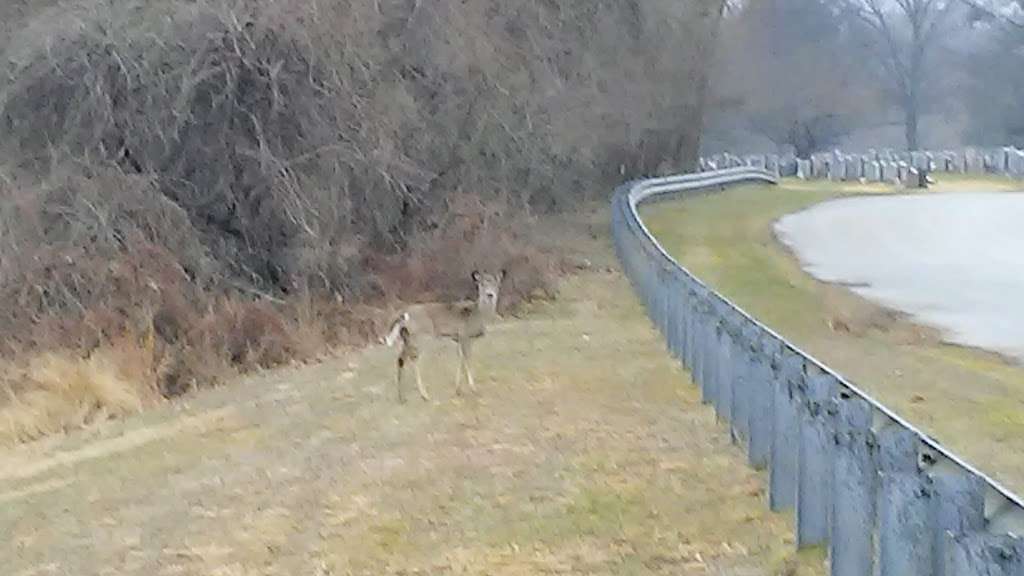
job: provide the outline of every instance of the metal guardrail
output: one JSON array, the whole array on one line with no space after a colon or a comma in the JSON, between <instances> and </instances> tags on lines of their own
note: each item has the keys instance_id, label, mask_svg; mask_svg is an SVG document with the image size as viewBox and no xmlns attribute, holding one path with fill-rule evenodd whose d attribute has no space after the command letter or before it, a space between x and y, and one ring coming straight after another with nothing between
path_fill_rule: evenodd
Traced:
<instances>
[{"instance_id":1,"label":"metal guardrail","mask_svg":"<svg viewBox=\"0 0 1024 576\"><path fill-rule=\"evenodd\" d=\"M845 576L922 576L1024 574L1024 501L969 464L822 363L751 316L703 282L669 255L640 219L637 206L660 198L702 193L744 183L776 184L776 176L762 168L740 168L629 182L617 188L612 204L612 231L617 255L650 317L665 338L669 350L687 368L720 418L729 423L734 441L746 448L751 466L769 469L769 506L775 511L796 510L798 546L828 546L831 575Z\"/></svg>"}]
</instances>

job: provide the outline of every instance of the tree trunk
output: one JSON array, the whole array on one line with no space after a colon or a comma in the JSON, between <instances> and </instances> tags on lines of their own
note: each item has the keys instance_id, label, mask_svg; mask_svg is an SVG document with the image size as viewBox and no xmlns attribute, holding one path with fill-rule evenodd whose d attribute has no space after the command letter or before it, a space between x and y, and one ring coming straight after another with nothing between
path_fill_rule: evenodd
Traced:
<instances>
[{"instance_id":1,"label":"tree trunk","mask_svg":"<svg viewBox=\"0 0 1024 576\"><path fill-rule=\"evenodd\" d=\"M909 99L905 106L905 134L908 150L913 151L919 150L919 112L917 103L916 98Z\"/></svg>"},{"instance_id":2,"label":"tree trunk","mask_svg":"<svg viewBox=\"0 0 1024 576\"><path fill-rule=\"evenodd\" d=\"M925 40L922 34L920 19L913 18L912 23L910 52L905 90L906 94L904 106L905 120L905 131L908 150L915 151L920 149L919 134L920 92L922 88L925 53Z\"/></svg>"},{"instance_id":3,"label":"tree trunk","mask_svg":"<svg viewBox=\"0 0 1024 576\"><path fill-rule=\"evenodd\" d=\"M704 0L701 17L705 20L707 33L699 48L698 55L697 76L694 80L696 87L696 97L694 105L694 115L695 129L691 135L683 138L677 151L678 159L687 171L695 170L697 166L701 138L703 131L709 81L710 76L709 69L712 64L715 47L718 41L721 21L725 5L725 0Z\"/></svg>"}]
</instances>

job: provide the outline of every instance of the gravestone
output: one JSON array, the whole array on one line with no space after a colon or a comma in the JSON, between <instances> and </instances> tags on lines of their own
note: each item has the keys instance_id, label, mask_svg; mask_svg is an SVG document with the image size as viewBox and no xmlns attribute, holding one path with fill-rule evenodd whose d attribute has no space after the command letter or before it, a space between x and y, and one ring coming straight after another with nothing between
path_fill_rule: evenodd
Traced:
<instances>
[{"instance_id":1,"label":"gravestone","mask_svg":"<svg viewBox=\"0 0 1024 576\"><path fill-rule=\"evenodd\" d=\"M796 159L796 177L800 179L806 180L812 178L811 167L811 161L804 159Z\"/></svg>"},{"instance_id":2,"label":"gravestone","mask_svg":"<svg viewBox=\"0 0 1024 576\"><path fill-rule=\"evenodd\" d=\"M845 160L844 180L849 181L858 181L863 175L860 157L848 156Z\"/></svg>"},{"instance_id":3,"label":"gravestone","mask_svg":"<svg viewBox=\"0 0 1024 576\"><path fill-rule=\"evenodd\" d=\"M828 179L833 182L842 181L844 174L844 164L842 160L834 157L829 161L828 170Z\"/></svg>"},{"instance_id":4,"label":"gravestone","mask_svg":"<svg viewBox=\"0 0 1024 576\"><path fill-rule=\"evenodd\" d=\"M909 165L914 168L919 169L919 170L925 168L926 163L927 159L926 155L922 152L918 151L914 151L910 153L910 160Z\"/></svg>"},{"instance_id":5,"label":"gravestone","mask_svg":"<svg viewBox=\"0 0 1024 576\"><path fill-rule=\"evenodd\" d=\"M887 161L880 161L879 164L880 172L880 176L879 180L883 182L889 182L894 178L893 169L893 164Z\"/></svg>"},{"instance_id":6,"label":"gravestone","mask_svg":"<svg viewBox=\"0 0 1024 576\"><path fill-rule=\"evenodd\" d=\"M828 166L827 155L821 154L813 154L811 158L811 172L810 176L814 178L823 178L827 176L827 168Z\"/></svg>"},{"instance_id":7,"label":"gravestone","mask_svg":"<svg viewBox=\"0 0 1024 576\"><path fill-rule=\"evenodd\" d=\"M909 188L924 189L928 188L927 170L920 170L912 167L908 169L907 179L904 185Z\"/></svg>"},{"instance_id":8,"label":"gravestone","mask_svg":"<svg viewBox=\"0 0 1024 576\"><path fill-rule=\"evenodd\" d=\"M967 149L964 153L964 172L970 174L976 174L984 172L984 164L982 156L976 149Z\"/></svg>"},{"instance_id":9,"label":"gravestone","mask_svg":"<svg viewBox=\"0 0 1024 576\"><path fill-rule=\"evenodd\" d=\"M984 154L983 159L983 171L988 174L1001 173L1001 153L994 153L990 151Z\"/></svg>"},{"instance_id":10,"label":"gravestone","mask_svg":"<svg viewBox=\"0 0 1024 576\"><path fill-rule=\"evenodd\" d=\"M1011 175L1019 177L1024 175L1024 151L1013 149L1010 158L1010 166L1009 171Z\"/></svg>"},{"instance_id":11,"label":"gravestone","mask_svg":"<svg viewBox=\"0 0 1024 576\"><path fill-rule=\"evenodd\" d=\"M947 172L947 173L956 171L956 155L950 152L946 152L941 156L940 161L941 166L939 169L943 172Z\"/></svg>"},{"instance_id":12,"label":"gravestone","mask_svg":"<svg viewBox=\"0 0 1024 576\"><path fill-rule=\"evenodd\" d=\"M865 176L869 182L877 182L882 180L881 164L877 161L871 161L867 163L867 168Z\"/></svg>"},{"instance_id":13,"label":"gravestone","mask_svg":"<svg viewBox=\"0 0 1024 576\"><path fill-rule=\"evenodd\" d=\"M788 155L779 159L779 173L781 177L790 177L797 176L799 160L794 156Z\"/></svg>"}]
</instances>

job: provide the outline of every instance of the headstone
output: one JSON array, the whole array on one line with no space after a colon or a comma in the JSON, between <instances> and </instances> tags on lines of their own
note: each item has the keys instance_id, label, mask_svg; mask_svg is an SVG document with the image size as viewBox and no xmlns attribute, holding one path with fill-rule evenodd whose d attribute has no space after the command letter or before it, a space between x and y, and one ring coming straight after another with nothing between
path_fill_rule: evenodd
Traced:
<instances>
[{"instance_id":1,"label":"headstone","mask_svg":"<svg viewBox=\"0 0 1024 576\"><path fill-rule=\"evenodd\" d=\"M829 161L828 172L828 179L834 182L842 180L844 175L844 164L842 160L834 157Z\"/></svg>"},{"instance_id":2,"label":"headstone","mask_svg":"<svg viewBox=\"0 0 1024 576\"><path fill-rule=\"evenodd\" d=\"M845 158L844 180L849 181L858 181L863 175L860 157L854 156L849 156Z\"/></svg>"},{"instance_id":3,"label":"headstone","mask_svg":"<svg viewBox=\"0 0 1024 576\"><path fill-rule=\"evenodd\" d=\"M940 156L938 163L937 170L943 172L954 172L956 164L955 159L955 154L947 151Z\"/></svg>"},{"instance_id":4,"label":"headstone","mask_svg":"<svg viewBox=\"0 0 1024 576\"><path fill-rule=\"evenodd\" d=\"M984 154L983 159L983 171L990 174L999 172L999 160L994 153L989 152Z\"/></svg>"},{"instance_id":5,"label":"headstone","mask_svg":"<svg viewBox=\"0 0 1024 576\"><path fill-rule=\"evenodd\" d=\"M914 151L910 153L910 166L917 169L922 169L926 167L927 157L923 152L918 151Z\"/></svg>"},{"instance_id":6,"label":"headstone","mask_svg":"<svg viewBox=\"0 0 1024 576\"><path fill-rule=\"evenodd\" d=\"M977 153L971 149L966 149L959 155L958 159L960 162L960 173L965 174L975 173L980 171L978 168L979 165Z\"/></svg>"},{"instance_id":7,"label":"headstone","mask_svg":"<svg viewBox=\"0 0 1024 576\"><path fill-rule=\"evenodd\" d=\"M865 176L869 182L877 182L882 180L881 166L878 161L872 161L867 164L867 168Z\"/></svg>"},{"instance_id":8,"label":"headstone","mask_svg":"<svg viewBox=\"0 0 1024 576\"><path fill-rule=\"evenodd\" d=\"M1024 151L1013 149L1010 161L1010 174L1017 177L1024 175Z\"/></svg>"},{"instance_id":9,"label":"headstone","mask_svg":"<svg viewBox=\"0 0 1024 576\"><path fill-rule=\"evenodd\" d=\"M895 175L895 165L888 161L883 161L879 163L880 171L880 181L885 182L891 182Z\"/></svg>"},{"instance_id":10,"label":"headstone","mask_svg":"<svg viewBox=\"0 0 1024 576\"><path fill-rule=\"evenodd\" d=\"M812 178L811 169L811 161L804 159L796 159L796 177L800 179L806 180Z\"/></svg>"},{"instance_id":11,"label":"headstone","mask_svg":"<svg viewBox=\"0 0 1024 576\"><path fill-rule=\"evenodd\" d=\"M820 154L813 154L811 158L811 176L815 178L824 178L827 174L828 163L825 156Z\"/></svg>"},{"instance_id":12,"label":"headstone","mask_svg":"<svg viewBox=\"0 0 1024 576\"><path fill-rule=\"evenodd\" d=\"M927 177L928 172L925 170L919 170L915 168L909 168L906 186L910 188L924 189L928 186Z\"/></svg>"},{"instance_id":13,"label":"headstone","mask_svg":"<svg viewBox=\"0 0 1024 576\"><path fill-rule=\"evenodd\" d=\"M779 159L779 172L781 177L790 177L797 176L798 170L798 164L799 160L794 156L789 155Z\"/></svg>"}]
</instances>

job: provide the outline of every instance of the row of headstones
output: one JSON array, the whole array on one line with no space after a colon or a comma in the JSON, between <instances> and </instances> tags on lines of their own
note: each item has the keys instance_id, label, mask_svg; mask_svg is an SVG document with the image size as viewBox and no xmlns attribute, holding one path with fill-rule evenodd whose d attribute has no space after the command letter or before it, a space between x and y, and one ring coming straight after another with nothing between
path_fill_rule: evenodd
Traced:
<instances>
[{"instance_id":1,"label":"row of headstones","mask_svg":"<svg viewBox=\"0 0 1024 576\"><path fill-rule=\"evenodd\" d=\"M740 167L754 167L764 169L779 177L794 177L802 179L825 179L833 181L881 182L906 185L915 185L921 176L929 173L998 174L1024 178L1024 150L1008 147L991 149L967 148L960 151L869 151L865 154L846 154L838 150L827 153L817 153L806 159L790 155L758 154L741 157L726 153L700 159L700 171L708 171Z\"/></svg>"},{"instance_id":2,"label":"row of headstones","mask_svg":"<svg viewBox=\"0 0 1024 576\"><path fill-rule=\"evenodd\" d=\"M649 241L625 200L620 198L613 213L613 234L619 258L671 353L690 371L705 400L729 426L735 442L745 448L751 466L768 469L768 505L774 511L795 511L798 547L826 546L831 576L1004 576L1024 574L1024 541L999 529L1002 517L1021 510L1013 505L997 506L999 514L986 518L986 480L943 459L912 430L886 417L883 425L873 405L850 390L838 378L753 321L667 259Z\"/></svg>"}]
</instances>

